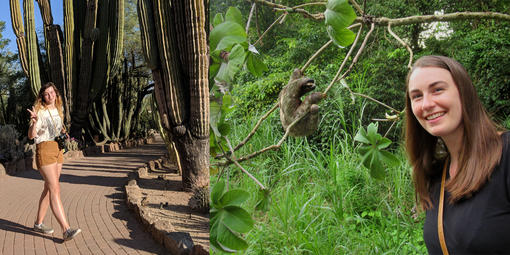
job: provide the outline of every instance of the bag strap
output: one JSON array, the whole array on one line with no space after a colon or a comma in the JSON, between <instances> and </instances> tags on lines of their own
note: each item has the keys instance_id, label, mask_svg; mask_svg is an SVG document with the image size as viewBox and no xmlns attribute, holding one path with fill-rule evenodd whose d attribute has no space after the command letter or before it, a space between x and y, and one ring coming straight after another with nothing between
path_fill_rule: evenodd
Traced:
<instances>
[{"instance_id":1,"label":"bag strap","mask_svg":"<svg viewBox=\"0 0 510 255\"><path fill-rule=\"evenodd\" d=\"M59 132L57 129L57 127L55 122L49 109L47 108L46 108L51 119L54 127L57 132ZM64 130L65 133L65 128L63 124L62 127Z\"/></svg>"},{"instance_id":2,"label":"bag strap","mask_svg":"<svg viewBox=\"0 0 510 255\"><path fill-rule=\"evenodd\" d=\"M448 160L446 160L445 163L443 170L441 184L440 193L440 197L438 211L438 234L441 247L441 249L444 255L449 255L444 235L443 220L444 197L444 190L446 175L447 170Z\"/></svg>"}]
</instances>

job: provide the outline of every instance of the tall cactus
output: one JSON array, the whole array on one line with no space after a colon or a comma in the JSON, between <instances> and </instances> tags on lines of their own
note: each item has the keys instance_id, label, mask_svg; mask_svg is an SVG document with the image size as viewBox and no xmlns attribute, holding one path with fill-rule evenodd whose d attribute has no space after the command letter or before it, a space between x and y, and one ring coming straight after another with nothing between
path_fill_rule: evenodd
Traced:
<instances>
[{"instance_id":1,"label":"tall cactus","mask_svg":"<svg viewBox=\"0 0 510 255\"><path fill-rule=\"evenodd\" d=\"M33 0L23 0L25 30L22 21L19 0L10 0L11 19L16 36L21 64L30 81L33 93L37 93L41 85L47 78L55 83L63 95L65 104L66 124L71 124L71 136L81 137L82 129L87 126L89 105L102 91L111 73L115 71L118 65L123 44L124 0L75 0L63 1L64 19L64 38L59 25L54 24L49 0L37 0L41 13L44 25L45 43L47 49L48 57L43 66L49 66L49 74L46 74L44 68L39 68L41 52L38 48L34 22L34 7Z\"/></svg>"},{"instance_id":2,"label":"tall cactus","mask_svg":"<svg viewBox=\"0 0 510 255\"><path fill-rule=\"evenodd\" d=\"M193 181L204 175L208 176L209 170L209 104L207 44L205 18L208 11L207 1L201 0L177 1L138 0L138 12L142 37L142 42L147 64L152 70L155 87L155 93L158 109L163 126L173 139L180 156L183 170L183 184L184 188L190 188Z\"/></svg>"}]
</instances>

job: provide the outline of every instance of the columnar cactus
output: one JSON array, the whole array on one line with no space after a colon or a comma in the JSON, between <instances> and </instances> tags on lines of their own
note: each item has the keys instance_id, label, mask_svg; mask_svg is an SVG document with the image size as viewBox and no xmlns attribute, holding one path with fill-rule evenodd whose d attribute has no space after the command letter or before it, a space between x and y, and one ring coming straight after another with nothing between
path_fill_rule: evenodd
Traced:
<instances>
[{"instance_id":1,"label":"columnar cactus","mask_svg":"<svg viewBox=\"0 0 510 255\"><path fill-rule=\"evenodd\" d=\"M144 52L147 64L152 70L155 87L155 93L159 112L163 126L173 139L180 155L183 169L183 184L185 188L191 188L191 182L201 176L208 176L209 168L209 104L207 44L205 20L208 9L205 0L173 1L138 0L138 12Z\"/></svg>"},{"instance_id":2,"label":"columnar cactus","mask_svg":"<svg viewBox=\"0 0 510 255\"><path fill-rule=\"evenodd\" d=\"M65 104L66 124L71 121L68 116L72 115L71 136L80 137L83 128L87 126L89 106L90 102L101 93L108 81L108 77L115 72L119 63L123 45L124 4L124 0L109 0L63 1L64 17L64 39L59 25L54 25L49 0L37 0L41 13L44 25L45 42L48 54L48 63L43 63L50 67L50 75L46 74L44 69L39 69L40 53L37 44L34 21L34 7L33 0L23 0L25 32L22 21L19 0L10 0L11 16L14 31L16 35L21 64L30 81L33 93L37 94L42 82L46 81L46 77L55 83L63 95Z\"/></svg>"}]
</instances>

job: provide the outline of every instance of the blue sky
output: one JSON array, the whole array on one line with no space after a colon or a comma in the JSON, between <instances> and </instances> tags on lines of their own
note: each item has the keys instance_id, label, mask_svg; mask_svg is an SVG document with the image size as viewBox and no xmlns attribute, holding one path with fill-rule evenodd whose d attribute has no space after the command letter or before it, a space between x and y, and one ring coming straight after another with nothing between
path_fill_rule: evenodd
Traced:
<instances>
[{"instance_id":1,"label":"blue sky","mask_svg":"<svg viewBox=\"0 0 510 255\"><path fill-rule=\"evenodd\" d=\"M10 52L17 52L16 37L12 29L10 13L9 0L0 0L2 2L0 5L0 20L5 22L5 28L2 34L3 38L11 39L7 48ZM51 10L52 8L53 22L55 24L60 24L62 27L63 21L63 4L62 0L50 0ZM42 32L43 24L37 2L33 0L30 0L34 2L34 8L36 27L37 33ZM23 13L23 0L18 0L20 4L21 10Z\"/></svg>"}]
</instances>

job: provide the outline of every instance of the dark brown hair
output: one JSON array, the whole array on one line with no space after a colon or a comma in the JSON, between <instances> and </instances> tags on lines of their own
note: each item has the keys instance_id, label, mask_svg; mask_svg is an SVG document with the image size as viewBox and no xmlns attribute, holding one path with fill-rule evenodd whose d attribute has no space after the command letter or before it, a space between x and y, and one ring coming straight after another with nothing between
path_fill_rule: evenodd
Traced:
<instances>
[{"instance_id":1,"label":"dark brown hair","mask_svg":"<svg viewBox=\"0 0 510 255\"><path fill-rule=\"evenodd\" d=\"M413 178L417 200L423 209L428 209L432 207L430 195L430 187L432 178L439 175L443 168L444 160L436 158L436 150L439 138L431 135L421 126L412 111L411 102L408 89L410 76L416 69L424 67L438 67L449 71L459 92L462 109L462 124L464 129L458 169L456 175L448 181L445 187L451 195L449 202L453 203L462 198L469 197L483 186L489 178L494 168L499 162L502 151L502 144L497 125L491 120L478 97L477 93L467 72L460 63L450 58L442 56L424 56L417 60L408 74L406 81L406 103L405 144L408 157L413 168Z\"/></svg>"}]
</instances>

